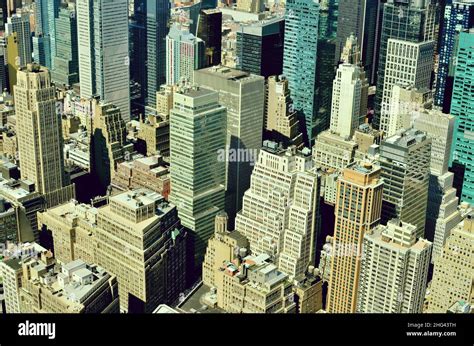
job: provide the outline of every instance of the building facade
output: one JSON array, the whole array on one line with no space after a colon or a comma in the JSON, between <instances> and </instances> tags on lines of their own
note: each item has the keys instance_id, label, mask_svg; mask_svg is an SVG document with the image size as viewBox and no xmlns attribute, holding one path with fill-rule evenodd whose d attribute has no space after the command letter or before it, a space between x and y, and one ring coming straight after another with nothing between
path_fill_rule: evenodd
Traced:
<instances>
[{"instance_id":1,"label":"building facade","mask_svg":"<svg viewBox=\"0 0 474 346\"><path fill-rule=\"evenodd\" d=\"M384 184L380 178L380 168L369 164L361 165L356 164L343 170L343 174L338 181L338 189L335 210L335 226L332 244L331 269L328 288L327 311L331 313L355 313L357 308L359 278L361 269L362 253L362 247L364 235L377 225L380 220L382 204L382 192Z\"/></svg>"}]
</instances>

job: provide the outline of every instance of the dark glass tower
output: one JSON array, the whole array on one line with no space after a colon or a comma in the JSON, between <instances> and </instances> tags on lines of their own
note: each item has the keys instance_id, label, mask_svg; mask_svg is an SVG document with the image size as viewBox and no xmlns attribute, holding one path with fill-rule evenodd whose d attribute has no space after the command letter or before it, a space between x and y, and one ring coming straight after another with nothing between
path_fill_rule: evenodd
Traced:
<instances>
[{"instance_id":1,"label":"dark glass tower","mask_svg":"<svg viewBox=\"0 0 474 346\"><path fill-rule=\"evenodd\" d=\"M79 82L78 46L77 35L77 24L75 6L73 2L68 5L64 5L60 8L58 17L55 22L56 34L56 54L52 58L52 62L54 66L51 75L52 80L59 85L73 86L72 85Z\"/></svg>"},{"instance_id":2,"label":"dark glass tower","mask_svg":"<svg viewBox=\"0 0 474 346\"><path fill-rule=\"evenodd\" d=\"M205 42L206 48L206 67L210 66L219 65L221 62L222 32L222 12L216 9L209 9L205 10L201 10L197 30L197 37L201 38Z\"/></svg>"},{"instance_id":3,"label":"dark glass tower","mask_svg":"<svg viewBox=\"0 0 474 346\"><path fill-rule=\"evenodd\" d=\"M361 56L362 62L368 74L369 81L373 79L371 78L374 62L374 53L377 48L376 33L378 23L377 18L378 8L382 0L339 0L339 9L337 31L337 43L336 59L339 60L344 45L348 37L352 34L356 36L361 46Z\"/></svg>"},{"instance_id":4,"label":"dark glass tower","mask_svg":"<svg viewBox=\"0 0 474 346\"><path fill-rule=\"evenodd\" d=\"M132 114L136 115L144 113L146 91L147 85L147 66L146 62L147 56L147 34L146 30L147 8L147 0L134 0L133 12L130 16L129 21L130 39L129 43L130 47L130 79L132 84L131 87L131 102Z\"/></svg>"},{"instance_id":5,"label":"dark glass tower","mask_svg":"<svg viewBox=\"0 0 474 346\"><path fill-rule=\"evenodd\" d=\"M161 88L159 87L166 82L166 37L169 31L170 7L170 2L167 0L146 0L146 30L147 52L147 75L146 104L154 107L156 103L156 92Z\"/></svg>"},{"instance_id":6,"label":"dark glass tower","mask_svg":"<svg viewBox=\"0 0 474 346\"><path fill-rule=\"evenodd\" d=\"M435 105L443 107L443 112L448 113L450 112L453 82L453 78L449 74L449 69L450 63L453 58L456 36L464 29L468 29L474 26L474 2L468 2L460 0L447 4L444 10L444 16L442 19L442 29L440 41L439 56L439 63L436 84L436 88L434 97Z\"/></svg>"},{"instance_id":7,"label":"dark glass tower","mask_svg":"<svg viewBox=\"0 0 474 346\"><path fill-rule=\"evenodd\" d=\"M237 33L237 68L244 71L260 75L266 78L272 75L280 75L283 70L283 48L284 40L285 20L280 17L261 22L245 25L241 25L240 29Z\"/></svg>"}]
</instances>

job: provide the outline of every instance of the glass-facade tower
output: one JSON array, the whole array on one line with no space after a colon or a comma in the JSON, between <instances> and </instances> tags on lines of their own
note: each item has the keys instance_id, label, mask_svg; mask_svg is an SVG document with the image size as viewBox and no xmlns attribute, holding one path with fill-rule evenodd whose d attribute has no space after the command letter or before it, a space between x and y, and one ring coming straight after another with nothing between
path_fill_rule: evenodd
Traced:
<instances>
[{"instance_id":1,"label":"glass-facade tower","mask_svg":"<svg viewBox=\"0 0 474 346\"><path fill-rule=\"evenodd\" d=\"M452 166L462 167L464 173L462 185L461 201L474 203L474 164L472 160L474 156L474 69L471 67L474 66L474 28L469 31L461 32L459 36L459 42L456 57L457 64L455 70L455 75L452 100L451 105L451 113L455 118L455 126L451 156L450 162Z\"/></svg>"},{"instance_id":2,"label":"glass-facade tower","mask_svg":"<svg viewBox=\"0 0 474 346\"><path fill-rule=\"evenodd\" d=\"M449 113L452 93L452 77L450 78L449 70L452 59L455 52L455 44L456 36L464 29L468 29L474 26L474 1L470 0L459 0L451 3L446 6L443 21L443 29L441 34L440 45L439 62L434 99L435 105L442 106L445 113Z\"/></svg>"},{"instance_id":3,"label":"glass-facade tower","mask_svg":"<svg viewBox=\"0 0 474 346\"><path fill-rule=\"evenodd\" d=\"M318 119L316 103L316 85L318 38L319 18L320 6L318 2L311 0L288 0L286 4L283 73L288 79L295 110L297 111L306 145L310 145L314 140L317 134L325 129L326 123L323 119Z\"/></svg>"}]
</instances>

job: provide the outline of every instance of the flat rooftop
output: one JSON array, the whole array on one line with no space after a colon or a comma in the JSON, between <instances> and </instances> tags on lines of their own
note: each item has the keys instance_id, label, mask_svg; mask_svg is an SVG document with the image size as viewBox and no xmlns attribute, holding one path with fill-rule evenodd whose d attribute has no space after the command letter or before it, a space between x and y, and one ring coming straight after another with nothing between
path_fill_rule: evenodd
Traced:
<instances>
[{"instance_id":1,"label":"flat rooftop","mask_svg":"<svg viewBox=\"0 0 474 346\"><path fill-rule=\"evenodd\" d=\"M187 298L179 307L182 310L187 313L225 313L225 310L221 309L217 307L213 308L208 306L204 303L204 299L206 295L210 292L211 287L201 284L202 285L189 296Z\"/></svg>"}]
</instances>

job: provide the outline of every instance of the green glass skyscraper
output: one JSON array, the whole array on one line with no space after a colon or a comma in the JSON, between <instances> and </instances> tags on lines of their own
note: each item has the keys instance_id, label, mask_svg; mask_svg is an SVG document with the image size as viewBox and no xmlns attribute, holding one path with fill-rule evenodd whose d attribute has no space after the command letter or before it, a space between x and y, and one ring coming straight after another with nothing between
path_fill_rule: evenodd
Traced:
<instances>
[{"instance_id":1,"label":"green glass skyscraper","mask_svg":"<svg viewBox=\"0 0 474 346\"><path fill-rule=\"evenodd\" d=\"M60 9L58 17L56 20L55 25L56 36L55 43L56 47L55 54L52 58L52 62L54 67L51 74L52 79L56 84L70 86L79 82L78 44L77 37L77 26L75 4L71 2Z\"/></svg>"},{"instance_id":2,"label":"green glass skyscraper","mask_svg":"<svg viewBox=\"0 0 474 346\"><path fill-rule=\"evenodd\" d=\"M455 70L455 75L452 100L451 103L451 114L456 117L451 156L450 162L457 174L462 167L463 174L461 200L470 203L474 203L474 163L472 159L474 156L474 70L472 67L474 64L474 28L469 31L461 32L459 36L459 42L456 57L457 64Z\"/></svg>"},{"instance_id":3,"label":"green glass skyscraper","mask_svg":"<svg viewBox=\"0 0 474 346\"><path fill-rule=\"evenodd\" d=\"M285 23L284 55L283 62L283 73L288 79L295 110L298 112L303 135L305 139L306 145L310 145L313 141L318 133L325 129L326 123L323 119L318 119L318 114L316 104L316 79L317 65L318 29L320 7L318 2L313 0L288 0L286 4Z\"/></svg>"}]
</instances>

